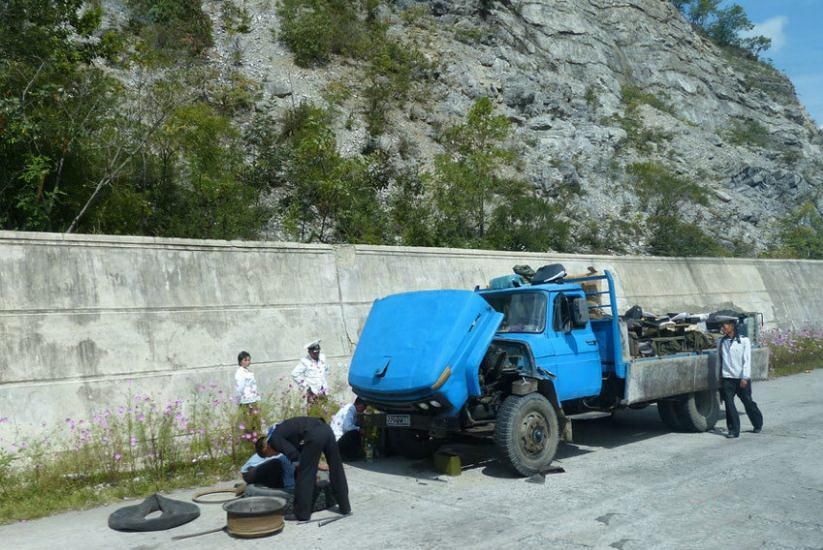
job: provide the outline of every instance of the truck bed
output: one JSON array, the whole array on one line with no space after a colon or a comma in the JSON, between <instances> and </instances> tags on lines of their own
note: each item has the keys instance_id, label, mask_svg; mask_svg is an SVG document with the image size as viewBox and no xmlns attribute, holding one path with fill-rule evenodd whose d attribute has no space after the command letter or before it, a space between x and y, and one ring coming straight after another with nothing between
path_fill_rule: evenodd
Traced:
<instances>
[{"instance_id":1,"label":"truck bed","mask_svg":"<svg viewBox=\"0 0 823 550\"><path fill-rule=\"evenodd\" d=\"M651 401L676 395L718 388L718 373L717 354L714 350L700 353L679 354L661 357L633 359L627 362L625 392L622 404L627 405ZM763 380L768 378L768 361L769 353L767 348L752 348L752 380Z\"/></svg>"}]
</instances>

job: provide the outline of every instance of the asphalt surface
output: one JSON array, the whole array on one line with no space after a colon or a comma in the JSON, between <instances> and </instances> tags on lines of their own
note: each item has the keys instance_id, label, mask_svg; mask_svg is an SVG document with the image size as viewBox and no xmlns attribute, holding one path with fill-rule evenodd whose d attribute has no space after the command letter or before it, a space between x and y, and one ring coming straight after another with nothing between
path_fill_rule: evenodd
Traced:
<instances>
[{"instance_id":1,"label":"asphalt surface","mask_svg":"<svg viewBox=\"0 0 823 550\"><path fill-rule=\"evenodd\" d=\"M347 467L354 515L328 525L287 523L282 533L258 541L233 539L223 532L175 542L170 537L221 526L226 517L219 505L201 505L201 518L171 531L148 533L118 533L107 528L107 515L125 503L0 527L0 547L12 549L127 548L145 550L158 548L193 549L261 547L344 549L393 548L613 548L621 550L657 548L723 549L750 548L823 548L823 369L816 372L754 384L754 397L762 409L766 423L762 434L753 434L740 405L744 433L737 440L727 440L722 432L699 434L670 433L660 421L654 406L638 411L622 411L613 418L574 423L575 444L561 444L557 462L566 472L548 475L543 485L512 477L494 458L494 448L487 445L459 446L471 456L460 477L438 477L427 463L390 458ZM169 496L188 500L194 491L180 491ZM314 518L335 516L329 511L315 514Z\"/></svg>"}]
</instances>

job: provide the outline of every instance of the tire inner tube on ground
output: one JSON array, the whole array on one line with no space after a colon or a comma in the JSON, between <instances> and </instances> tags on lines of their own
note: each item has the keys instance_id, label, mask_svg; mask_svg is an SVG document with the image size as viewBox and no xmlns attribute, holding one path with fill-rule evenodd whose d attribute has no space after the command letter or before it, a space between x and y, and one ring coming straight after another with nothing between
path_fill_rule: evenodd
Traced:
<instances>
[{"instance_id":1,"label":"tire inner tube on ground","mask_svg":"<svg viewBox=\"0 0 823 550\"><path fill-rule=\"evenodd\" d=\"M286 505L284 513L289 514L293 513L294 495L292 492L282 489L275 489L256 484L250 484L245 487L244 497L252 497L256 496L281 498L285 499ZM313 506L312 511L320 511L328 509L336 505L337 501L334 497L329 481L321 477L315 487Z\"/></svg>"},{"instance_id":2,"label":"tire inner tube on ground","mask_svg":"<svg viewBox=\"0 0 823 550\"><path fill-rule=\"evenodd\" d=\"M153 494L137 505L128 506L118 509L109 516L108 524L111 529L128 532L143 532L167 530L187 523L199 517L200 511L198 506L191 503L178 501L164 497L158 494ZM163 512L159 517L147 518L146 516L158 511Z\"/></svg>"}]
</instances>

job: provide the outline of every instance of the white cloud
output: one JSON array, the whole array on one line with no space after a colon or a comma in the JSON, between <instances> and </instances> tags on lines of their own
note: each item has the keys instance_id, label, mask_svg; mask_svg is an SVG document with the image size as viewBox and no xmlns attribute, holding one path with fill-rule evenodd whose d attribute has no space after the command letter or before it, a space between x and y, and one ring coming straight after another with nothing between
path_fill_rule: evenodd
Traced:
<instances>
[{"instance_id":1,"label":"white cloud","mask_svg":"<svg viewBox=\"0 0 823 550\"><path fill-rule=\"evenodd\" d=\"M768 51L773 54L778 52L785 46L787 39L785 31L789 20L787 16L777 16L766 20L761 23L757 23L752 30L741 33L742 37L746 38L754 36L765 36L771 39L771 47Z\"/></svg>"}]
</instances>

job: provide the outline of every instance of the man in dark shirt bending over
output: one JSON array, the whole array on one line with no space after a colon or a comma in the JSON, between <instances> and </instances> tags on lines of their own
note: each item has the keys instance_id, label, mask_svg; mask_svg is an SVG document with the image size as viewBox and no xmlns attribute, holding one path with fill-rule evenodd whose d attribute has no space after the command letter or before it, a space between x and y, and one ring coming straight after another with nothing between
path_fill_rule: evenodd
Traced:
<instances>
[{"instance_id":1,"label":"man in dark shirt bending over","mask_svg":"<svg viewBox=\"0 0 823 550\"><path fill-rule=\"evenodd\" d=\"M325 455L329 470L329 480L341 514L351 514L347 482L342 461L333 431L322 419L310 417L295 417L277 424L269 436L268 443L271 448L283 454L298 467L295 485L295 495L294 514L299 521L310 519L316 477L321 453Z\"/></svg>"}]
</instances>

